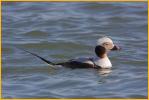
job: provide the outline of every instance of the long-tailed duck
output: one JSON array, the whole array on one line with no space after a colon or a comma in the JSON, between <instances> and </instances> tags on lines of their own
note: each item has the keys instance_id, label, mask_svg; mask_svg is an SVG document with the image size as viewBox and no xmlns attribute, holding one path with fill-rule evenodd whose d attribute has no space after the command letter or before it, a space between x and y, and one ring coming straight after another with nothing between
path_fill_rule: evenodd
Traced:
<instances>
[{"instance_id":1,"label":"long-tailed duck","mask_svg":"<svg viewBox=\"0 0 149 100\"><path fill-rule=\"evenodd\" d=\"M66 62L58 63L54 63L50 61L49 61L42 57L34 53L32 53L28 51L24 50L25 51L39 58L45 62L51 65L60 65L64 67L73 68L93 68L97 69L104 68L111 68L112 66L112 65L108 57L108 52L112 50L120 50L120 48L118 46L114 45L112 40L108 37L103 37L97 40L97 46L95 47L95 51L96 57L81 58L73 59L70 60Z\"/></svg>"}]
</instances>

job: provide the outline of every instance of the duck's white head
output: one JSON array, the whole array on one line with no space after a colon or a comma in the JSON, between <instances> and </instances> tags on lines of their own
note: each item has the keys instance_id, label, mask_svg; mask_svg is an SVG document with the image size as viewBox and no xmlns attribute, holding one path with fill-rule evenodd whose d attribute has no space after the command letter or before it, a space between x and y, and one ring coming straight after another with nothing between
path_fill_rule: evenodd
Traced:
<instances>
[{"instance_id":1,"label":"duck's white head","mask_svg":"<svg viewBox=\"0 0 149 100\"><path fill-rule=\"evenodd\" d=\"M97 40L97 46L95 48L95 52L98 58L99 56L100 59L95 60L95 64L99 66L101 66L101 68L111 68L112 66L112 65L107 55L107 51L114 50L120 50L120 47L116 46L113 42L109 37L103 37Z\"/></svg>"},{"instance_id":2,"label":"duck's white head","mask_svg":"<svg viewBox=\"0 0 149 100\"><path fill-rule=\"evenodd\" d=\"M112 39L111 39L108 37L101 37L103 38L99 38L97 41L97 45L99 45L105 47L105 49L109 51L110 50L120 50L120 47L119 47L113 43Z\"/></svg>"}]
</instances>

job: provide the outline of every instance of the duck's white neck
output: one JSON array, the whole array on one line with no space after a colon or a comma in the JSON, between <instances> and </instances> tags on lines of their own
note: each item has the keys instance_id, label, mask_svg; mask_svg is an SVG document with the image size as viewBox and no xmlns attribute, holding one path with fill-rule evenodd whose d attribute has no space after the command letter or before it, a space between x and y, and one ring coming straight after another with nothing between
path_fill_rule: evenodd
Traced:
<instances>
[{"instance_id":1,"label":"duck's white neck","mask_svg":"<svg viewBox=\"0 0 149 100\"><path fill-rule=\"evenodd\" d=\"M95 64L103 68L111 68L112 66L112 65L107 55L108 54L104 54L102 57L98 57L95 61Z\"/></svg>"}]
</instances>

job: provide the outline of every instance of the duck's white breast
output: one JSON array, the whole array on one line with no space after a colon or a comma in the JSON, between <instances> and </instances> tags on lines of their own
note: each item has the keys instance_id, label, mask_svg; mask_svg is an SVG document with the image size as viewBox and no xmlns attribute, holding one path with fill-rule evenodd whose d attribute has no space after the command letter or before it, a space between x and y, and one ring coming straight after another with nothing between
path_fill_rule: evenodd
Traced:
<instances>
[{"instance_id":1,"label":"duck's white breast","mask_svg":"<svg viewBox=\"0 0 149 100\"><path fill-rule=\"evenodd\" d=\"M100 58L95 58L94 61L95 64L103 68L111 68L112 66L112 65L108 57L104 57L106 58L102 58L98 59Z\"/></svg>"}]
</instances>

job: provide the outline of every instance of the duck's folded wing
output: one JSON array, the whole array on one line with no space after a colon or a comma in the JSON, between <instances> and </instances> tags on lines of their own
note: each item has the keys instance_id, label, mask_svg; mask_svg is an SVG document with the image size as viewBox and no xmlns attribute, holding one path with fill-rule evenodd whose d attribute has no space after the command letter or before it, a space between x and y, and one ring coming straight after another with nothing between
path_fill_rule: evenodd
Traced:
<instances>
[{"instance_id":1,"label":"duck's folded wing","mask_svg":"<svg viewBox=\"0 0 149 100\"><path fill-rule=\"evenodd\" d=\"M78 58L69 60L68 62L58 63L55 65L61 65L65 67L74 68L93 68L94 67L94 63L92 62L91 58L87 57L85 58Z\"/></svg>"},{"instance_id":2,"label":"duck's folded wing","mask_svg":"<svg viewBox=\"0 0 149 100\"><path fill-rule=\"evenodd\" d=\"M77 61L67 61L69 62L58 63L55 65L62 65L62 66L75 69L76 68L93 68L95 66L92 64L79 62Z\"/></svg>"}]
</instances>

